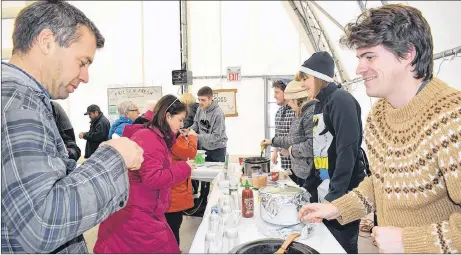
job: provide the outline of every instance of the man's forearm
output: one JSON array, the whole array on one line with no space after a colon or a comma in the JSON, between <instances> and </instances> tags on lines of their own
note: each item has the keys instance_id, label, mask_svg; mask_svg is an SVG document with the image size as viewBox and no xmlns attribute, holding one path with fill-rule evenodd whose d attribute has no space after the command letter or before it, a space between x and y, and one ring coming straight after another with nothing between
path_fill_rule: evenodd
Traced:
<instances>
[{"instance_id":1,"label":"man's forearm","mask_svg":"<svg viewBox=\"0 0 461 255\"><path fill-rule=\"evenodd\" d=\"M36 176L21 189L16 191L8 188L2 189L2 199L5 203L5 210L10 213L2 219L11 233L17 233L15 238L27 253L50 253L60 246L98 224L112 213L124 207L128 198L128 178L125 164L119 153L114 149L108 146L99 149L82 165L74 170L68 175L63 177L62 173L67 173L61 159L52 157L38 162L18 162L19 158L3 161L4 166L12 170L2 175L2 182L5 183L16 178L18 172L22 172L21 179L31 175ZM25 216L23 212L27 212L27 221L22 220ZM34 169L33 173L24 169Z\"/></svg>"}]
</instances>

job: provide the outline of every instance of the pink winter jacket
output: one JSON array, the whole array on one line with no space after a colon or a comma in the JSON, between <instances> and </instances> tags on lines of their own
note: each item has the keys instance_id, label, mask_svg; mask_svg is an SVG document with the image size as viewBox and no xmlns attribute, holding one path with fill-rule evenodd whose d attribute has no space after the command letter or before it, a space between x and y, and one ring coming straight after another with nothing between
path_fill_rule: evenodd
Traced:
<instances>
[{"instance_id":1,"label":"pink winter jacket","mask_svg":"<svg viewBox=\"0 0 461 255\"><path fill-rule=\"evenodd\" d=\"M191 169L186 162L179 162L172 164L170 152L159 129L152 130L139 125L127 125L122 135L136 142L144 151L144 161L139 171L128 171L130 186L129 196L126 206L119 211L113 214L100 224L97 241L94 248L94 253L181 253L172 231L166 221L164 214L169 208L171 196L170 188L175 184L185 180L191 173Z\"/></svg>"}]
</instances>

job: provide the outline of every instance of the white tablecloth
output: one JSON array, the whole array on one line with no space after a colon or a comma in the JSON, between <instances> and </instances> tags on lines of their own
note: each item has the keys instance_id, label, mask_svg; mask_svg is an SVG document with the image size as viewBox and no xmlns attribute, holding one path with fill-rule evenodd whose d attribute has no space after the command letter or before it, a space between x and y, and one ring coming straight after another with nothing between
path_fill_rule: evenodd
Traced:
<instances>
[{"instance_id":1,"label":"white tablecloth","mask_svg":"<svg viewBox=\"0 0 461 255\"><path fill-rule=\"evenodd\" d=\"M315 232L309 238L302 240L296 240L307 245L308 245L316 250L320 253L346 253L342 247L333 236L323 223L319 223L316 227ZM221 193L214 179L214 187L209 196L208 203L203 220L197 231L191 246L189 253L204 253L205 247L205 237L208 227L208 216L210 212L211 206L217 204ZM260 239L269 238L258 232L257 225L258 220L261 220L259 214L259 203L257 198L258 194L257 191L253 191L255 199L255 213L253 218L242 218L237 227L241 244ZM235 172L240 171L240 166L237 164L231 164L230 168Z\"/></svg>"},{"instance_id":2,"label":"white tablecloth","mask_svg":"<svg viewBox=\"0 0 461 255\"><path fill-rule=\"evenodd\" d=\"M191 175L191 179L196 180L208 182L212 182L220 172L222 172L223 167L223 163L219 162L207 162L202 166L200 166L195 169L193 169Z\"/></svg>"},{"instance_id":3,"label":"white tablecloth","mask_svg":"<svg viewBox=\"0 0 461 255\"><path fill-rule=\"evenodd\" d=\"M215 179L219 172L222 172L223 164L224 163L216 162L206 162L205 165L198 167L197 168L192 170L191 177L191 179L196 180L208 182L212 182ZM82 164L77 164L77 168L78 167Z\"/></svg>"}]
</instances>

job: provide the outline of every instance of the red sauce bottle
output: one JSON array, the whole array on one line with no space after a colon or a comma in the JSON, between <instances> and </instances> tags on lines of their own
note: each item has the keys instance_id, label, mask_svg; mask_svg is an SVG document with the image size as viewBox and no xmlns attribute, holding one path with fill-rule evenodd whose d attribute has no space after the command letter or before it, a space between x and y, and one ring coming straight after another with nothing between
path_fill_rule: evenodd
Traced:
<instances>
[{"instance_id":1,"label":"red sauce bottle","mask_svg":"<svg viewBox=\"0 0 461 255\"><path fill-rule=\"evenodd\" d=\"M247 218L252 218L254 215L254 203L253 192L250 188L248 181L247 179L246 181L245 188L242 192L242 217Z\"/></svg>"}]
</instances>

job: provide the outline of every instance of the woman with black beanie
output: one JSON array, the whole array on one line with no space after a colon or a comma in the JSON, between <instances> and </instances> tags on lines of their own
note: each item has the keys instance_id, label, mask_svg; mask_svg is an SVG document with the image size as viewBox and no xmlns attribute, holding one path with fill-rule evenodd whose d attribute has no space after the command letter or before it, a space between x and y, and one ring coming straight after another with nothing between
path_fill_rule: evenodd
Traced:
<instances>
[{"instance_id":1,"label":"woman with black beanie","mask_svg":"<svg viewBox=\"0 0 461 255\"><path fill-rule=\"evenodd\" d=\"M359 155L363 132L361 117L361 107L355 98L334 81L334 61L328 52L317 52L302 64L295 79L301 81L303 87L319 100L314 111L314 122L313 143L315 171L306 179L305 188L313 195L314 200L318 197L317 188L322 181L329 182L328 192L322 200L330 202L344 195L356 187L366 176ZM324 223L342 246L347 253L358 253L357 245L359 229L359 220L345 225L340 225L337 220L324 220Z\"/></svg>"}]
</instances>

